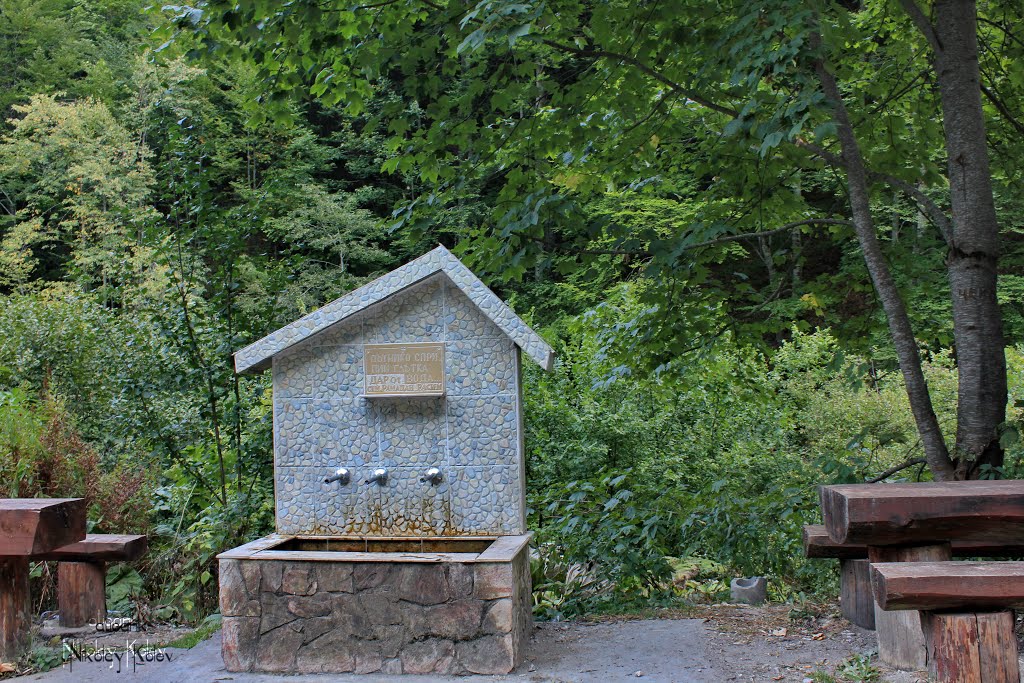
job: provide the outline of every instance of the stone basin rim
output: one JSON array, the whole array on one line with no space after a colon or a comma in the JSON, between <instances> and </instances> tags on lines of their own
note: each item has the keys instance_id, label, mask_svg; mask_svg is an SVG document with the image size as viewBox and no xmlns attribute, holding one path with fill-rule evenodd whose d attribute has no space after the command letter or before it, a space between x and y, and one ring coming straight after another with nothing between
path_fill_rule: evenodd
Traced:
<instances>
[{"instance_id":1,"label":"stone basin rim","mask_svg":"<svg viewBox=\"0 0 1024 683\"><path fill-rule=\"evenodd\" d=\"M424 563L510 563L521 548L529 544L533 533L505 536L386 537L373 537L353 535L327 536L307 536L272 534L216 555L218 559L273 561L369 562ZM420 541L471 542L490 541L490 545L481 552L414 552L307 550L274 550L279 546L295 540L362 541L376 542L383 541Z\"/></svg>"}]
</instances>

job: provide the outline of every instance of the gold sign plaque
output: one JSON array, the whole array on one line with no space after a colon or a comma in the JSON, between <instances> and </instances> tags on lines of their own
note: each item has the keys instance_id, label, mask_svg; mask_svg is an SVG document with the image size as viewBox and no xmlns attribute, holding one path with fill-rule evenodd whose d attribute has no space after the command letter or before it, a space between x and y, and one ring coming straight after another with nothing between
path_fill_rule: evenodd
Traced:
<instances>
[{"instance_id":1,"label":"gold sign plaque","mask_svg":"<svg viewBox=\"0 0 1024 683\"><path fill-rule=\"evenodd\" d=\"M365 376L364 395L371 397L432 396L443 396L445 384L444 361L444 343L410 343L406 344L364 344L364 368Z\"/></svg>"}]
</instances>

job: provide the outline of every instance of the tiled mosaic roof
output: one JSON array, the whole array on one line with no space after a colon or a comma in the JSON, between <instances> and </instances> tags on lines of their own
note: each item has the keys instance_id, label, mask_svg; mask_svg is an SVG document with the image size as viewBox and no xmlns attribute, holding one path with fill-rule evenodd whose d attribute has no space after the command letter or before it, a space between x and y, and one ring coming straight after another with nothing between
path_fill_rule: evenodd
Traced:
<instances>
[{"instance_id":1,"label":"tiled mosaic roof","mask_svg":"<svg viewBox=\"0 0 1024 683\"><path fill-rule=\"evenodd\" d=\"M442 245L385 275L333 301L238 351L234 355L236 371L254 373L268 369L271 357L292 346L436 273L442 273L456 286L526 354L545 370L551 370L554 355L551 347L488 288L456 257Z\"/></svg>"}]
</instances>

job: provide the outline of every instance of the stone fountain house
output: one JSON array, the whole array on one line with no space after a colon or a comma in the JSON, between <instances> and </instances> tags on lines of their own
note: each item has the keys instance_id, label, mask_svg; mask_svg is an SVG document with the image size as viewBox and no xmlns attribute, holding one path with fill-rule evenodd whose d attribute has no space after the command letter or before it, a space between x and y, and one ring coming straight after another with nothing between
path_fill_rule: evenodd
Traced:
<instances>
[{"instance_id":1,"label":"stone fountain house","mask_svg":"<svg viewBox=\"0 0 1024 683\"><path fill-rule=\"evenodd\" d=\"M553 350L448 250L441 247L289 324L234 354L238 373L273 371L274 468L277 533L219 555L224 661L230 671L402 673L508 673L521 659L533 619L525 513L521 362L524 355L548 371L553 363Z\"/></svg>"}]
</instances>

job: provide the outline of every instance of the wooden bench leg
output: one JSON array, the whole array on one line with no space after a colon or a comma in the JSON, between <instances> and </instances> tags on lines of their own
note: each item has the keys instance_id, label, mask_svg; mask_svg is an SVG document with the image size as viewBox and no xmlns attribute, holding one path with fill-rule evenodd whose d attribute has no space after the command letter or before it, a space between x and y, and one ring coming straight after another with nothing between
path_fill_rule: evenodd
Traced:
<instances>
[{"instance_id":1,"label":"wooden bench leg","mask_svg":"<svg viewBox=\"0 0 1024 683\"><path fill-rule=\"evenodd\" d=\"M10 662L16 659L28 649L30 642L30 625L31 621L29 581L29 561L27 557L0 557L0 661Z\"/></svg>"},{"instance_id":2,"label":"wooden bench leg","mask_svg":"<svg viewBox=\"0 0 1024 683\"><path fill-rule=\"evenodd\" d=\"M976 613L926 613L925 621L927 626L929 663L930 671L939 683L1020 683L1017 643L1014 631L1014 615L1011 609L998 612Z\"/></svg>"},{"instance_id":3,"label":"wooden bench leg","mask_svg":"<svg viewBox=\"0 0 1024 683\"><path fill-rule=\"evenodd\" d=\"M879 659L883 662L901 670L915 670L927 668L928 662L922 612L915 610L885 611L876 602L874 606ZM887 562L950 561L952 556L950 543L908 547L868 546L870 563Z\"/></svg>"},{"instance_id":4,"label":"wooden bench leg","mask_svg":"<svg viewBox=\"0 0 1024 683\"><path fill-rule=\"evenodd\" d=\"M841 581L840 604L842 614L851 622L856 625L869 630L875 630L875 620L874 601L870 577L870 562L865 559L841 559Z\"/></svg>"},{"instance_id":5,"label":"wooden bench leg","mask_svg":"<svg viewBox=\"0 0 1024 683\"><path fill-rule=\"evenodd\" d=\"M82 627L92 623L102 623L106 618L105 587L105 562L59 562L58 567L58 595L59 623L61 627L74 628Z\"/></svg>"}]
</instances>

